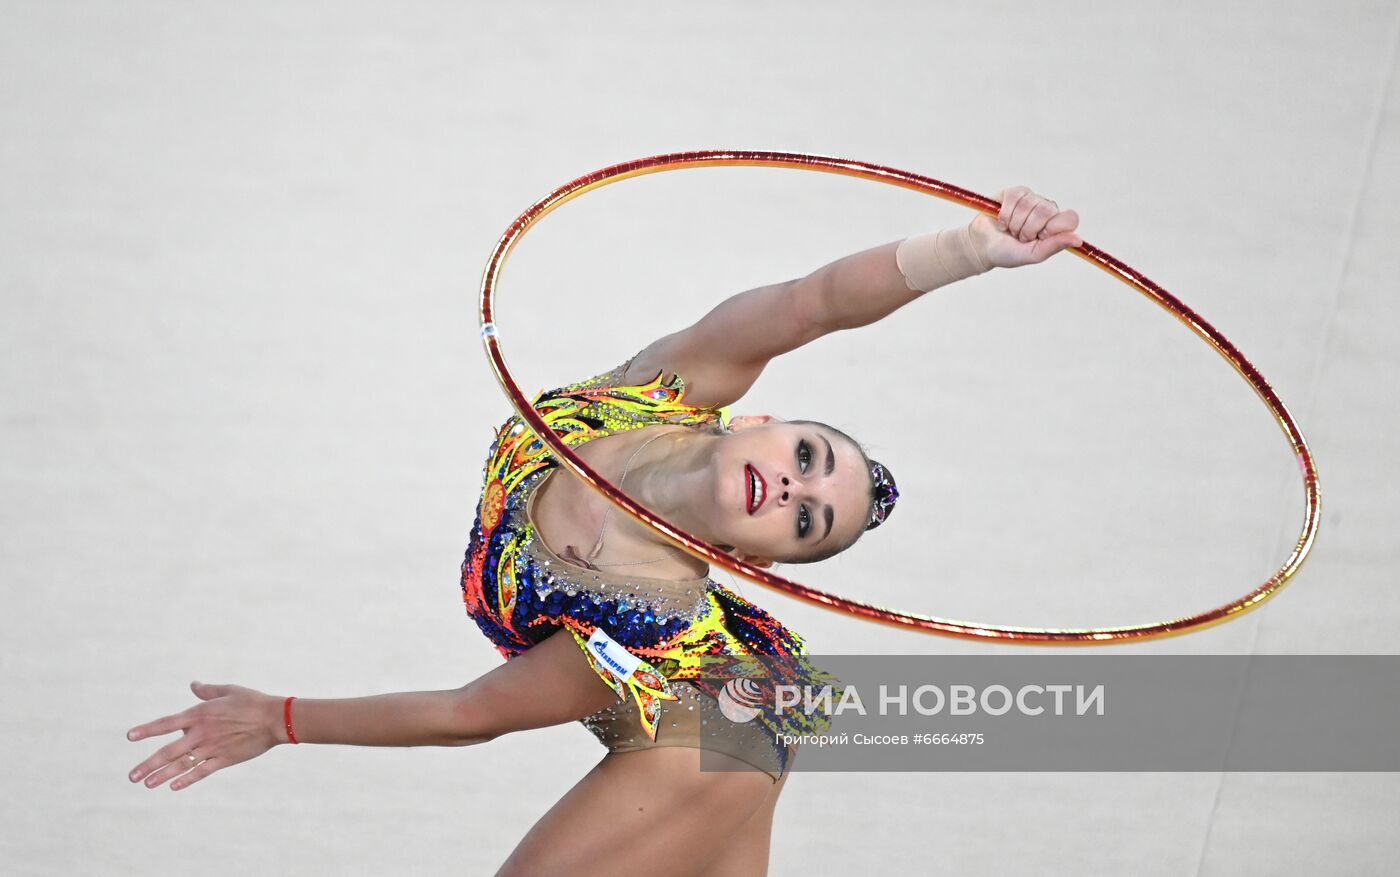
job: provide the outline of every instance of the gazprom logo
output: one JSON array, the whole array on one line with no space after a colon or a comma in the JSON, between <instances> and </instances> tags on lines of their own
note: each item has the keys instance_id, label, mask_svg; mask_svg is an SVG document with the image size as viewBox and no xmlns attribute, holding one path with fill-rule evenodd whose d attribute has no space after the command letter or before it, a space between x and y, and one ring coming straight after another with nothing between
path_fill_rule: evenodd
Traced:
<instances>
[{"instance_id":1,"label":"gazprom logo","mask_svg":"<svg viewBox=\"0 0 1400 877\"><path fill-rule=\"evenodd\" d=\"M588 640L588 647L596 654L608 671L625 682L642 662L610 637L599 627Z\"/></svg>"},{"instance_id":2,"label":"gazprom logo","mask_svg":"<svg viewBox=\"0 0 1400 877\"><path fill-rule=\"evenodd\" d=\"M593 644L594 650L608 666L620 675L625 675L626 672L622 665L607 652L606 644L602 642L597 642Z\"/></svg>"}]
</instances>

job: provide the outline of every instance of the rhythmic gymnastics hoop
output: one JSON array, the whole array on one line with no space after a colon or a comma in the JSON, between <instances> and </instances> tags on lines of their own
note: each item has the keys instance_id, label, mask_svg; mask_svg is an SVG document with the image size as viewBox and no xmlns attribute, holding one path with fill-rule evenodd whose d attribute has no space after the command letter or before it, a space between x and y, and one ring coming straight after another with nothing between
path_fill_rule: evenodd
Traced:
<instances>
[{"instance_id":1,"label":"rhythmic gymnastics hoop","mask_svg":"<svg viewBox=\"0 0 1400 877\"><path fill-rule=\"evenodd\" d=\"M1214 626L1256 608L1279 592L1298 570L1311 550L1319 524L1320 492L1314 460L1296 423L1267 381L1230 341L1187 305L1131 267L1087 242L1069 251L1095 265L1163 307L1216 350L1249 383L1276 418L1298 461L1304 484L1306 507L1302 533L1286 562L1268 580L1239 599L1201 613L1167 621L1117 627L1050 629L979 624L884 608L821 591L745 563L679 529L638 504L597 473L561 441L529 403L512 376L501 349L499 328L494 319L494 297L499 275L511 250L533 225L557 207L589 191L632 177L678 169L721 166L776 167L830 173L883 183L933 195L995 217L1001 204L984 196L925 176L865 162L803 153L709 150L662 154L606 167L563 185L528 208L508 228L492 251L480 288L481 337L494 372L511 403L545 445L596 492L633 517L647 524L693 555L767 587L832 610L870 620L945 636L1012 644L1093 645L1162 638Z\"/></svg>"}]
</instances>

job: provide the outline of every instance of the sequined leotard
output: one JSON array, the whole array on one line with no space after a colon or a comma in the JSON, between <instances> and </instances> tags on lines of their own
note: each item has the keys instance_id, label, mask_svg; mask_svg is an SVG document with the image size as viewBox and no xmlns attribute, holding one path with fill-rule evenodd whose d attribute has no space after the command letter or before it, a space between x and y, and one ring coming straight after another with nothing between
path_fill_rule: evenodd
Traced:
<instances>
[{"instance_id":1,"label":"sequined leotard","mask_svg":"<svg viewBox=\"0 0 1400 877\"><path fill-rule=\"evenodd\" d=\"M573 636L602 682L617 693L619 702L582 722L613 752L667 745L720 750L778 778L786 767L786 749L774 743L774 732L792 733L793 723L760 712L756 721L733 723L721 713L717 700L725 683L711 672L716 663L747 656L772 656L779 661L805 653L804 641L765 612L710 578L668 580L594 570L560 559L535 532L531 510L536 490L560 465L517 414L498 428L485 465L482 494L460 579L467 612L506 659L512 658L564 627ZM531 405L570 448L618 432L664 423L702 428L725 423L726 410L685 405L685 383L679 374L662 383L662 372L643 386L623 383L630 360L598 376L537 395ZM624 668L638 662L630 673L619 672L616 654Z\"/></svg>"}]
</instances>

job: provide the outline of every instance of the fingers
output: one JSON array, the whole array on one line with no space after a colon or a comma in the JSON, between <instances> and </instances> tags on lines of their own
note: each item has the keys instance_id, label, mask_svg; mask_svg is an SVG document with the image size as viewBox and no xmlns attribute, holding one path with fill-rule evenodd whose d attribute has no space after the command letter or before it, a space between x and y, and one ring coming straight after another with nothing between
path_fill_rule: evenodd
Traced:
<instances>
[{"instance_id":1,"label":"fingers","mask_svg":"<svg viewBox=\"0 0 1400 877\"><path fill-rule=\"evenodd\" d=\"M186 727L188 722L187 711L176 714L170 715L145 724L136 726L128 731L128 739L134 741L153 736L161 736Z\"/></svg>"},{"instance_id":2,"label":"fingers","mask_svg":"<svg viewBox=\"0 0 1400 877\"><path fill-rule=\"evenodd\" d=\"M190 712L187 710L180 713L170 715L130 729L127 734L129 740L134 741L153 736L159 736L189 727ZM202 700L209 700L225 695L232 686L207 684L195 681L191 683L191 690Z\"/></svg>"},{"instance_id":3,"label":"fingers","mask_svg":"<svg viewBox=\"0 0 1400 877\"><path fill-rule=\"evenodd\" d=\"M998 215L998 223L1002 230L1008 230L1013 213L1022 198L1031 193L1027 187L1018 186L1004 190L1000 194L1002 205Z\"/></svg>"},{"instance_id":4,"label":"fingers","mask_svg":"<svg viewBox=\"0 0 1400 877\"><path fill-rule=\"evenodd\" d=\"M132 770L129 776L130 782L139 782L145 779L148 786L153 788L173 775L189 768L188 762L178 771L174 771L177 760L181 759L194 748L196 742L188 732L193 723L190 709L131 728L127 734L128 739L134 741L154 736L160 736L176 731L183 731L181 738L166 744ZM195 682L190 685L194 692L203 698L202 690L215 687Z\"/></svg>"},{"instance_id":5,"label":"fingers","mask_svg":"<svg viewBox=\"0 0 1400 877\"><path fill-rule=\"evenodd\" d=\"M1074 211L1060 211L1056 202L1039 195L1023 185L1004 190L1000 194L1002 203L998 216L999 227L1008 234L1024 243L1070 231L1077 227L1078 217Z\"/></svg>"},{"instance_id":6,"label":"fingers","mask_svg":"<svg viewBox=\"0 0 1400 877\"><path fill-rule=\"evenodd\" d=\"M1008 225L1008 232L1023 242L1033 240L1044 224L1053 213L1053 208L1042 198L1033 194L1028 194L1019 200Z\"/></svg>"},{"instance_id":7,"label":"fingers","mask_svg":"<svg viewBox=\"0 0 1400 877\"><path fill-rule=\"evenodd\" d=\"M231 687L227 685L216 685L197 682L191 682L191 689L196 696L203 700L209 700L226 695Z\"/></svg>"},{"instance_id":8,"label":"fingers","mask_svg":"<svg viewBox=\"0 0 1400 877\"><path fill-rule=\"evenodd\" d=\"M188 755L184 755L152 772L144 783L150 788L155 788L167 780L174 780L169 784L172 790L180 789L200 780L222 767L222 760L216 757L201 760L197 753L195 759L191 760Z\"/></svg>"},{"instance_id":9,"label":"fingers","mask_svg":"<svg viewBox=\"0 0 1400 877\"><path fill-rule=\"evenodd\" d=\"M187 770L195 764L190 759L181 757L178 762L169 762L153 770L145 779L145 785L149 788L155 788L167 780L172 778Z\"/></svg>"},{"instance_id":10,"label":"fingers","mask_svg":"<svg viewBox=\"0 0 1400 877\"><path fill-rule=\"evenodd\" d=\"M1024 242L1032 240L1054 212L1052 203L1023 186L1019 186L1004 190L1002 205L998 218L1002 228L1011 235Z\"/></svg>"},{"instance_id":11,"label":"fingers","mask_svg":"<svg viewBox=\"0 0 1400 877\"><path fill-rule=\"evenodd\" d=\"M190 736L184 736L164 746L133 769L129 776L131 782L139 782L144 778L148 787L154 787L172 774L173 763L182 759L186 762L184 770L190 766L186 754L195 748L195 743Z\"/></svg>"},{"instance_id":12,"label":"fingers","mask_svg":"<svg viewBox=\"0 0 1400 877\"><path fill-rule=\"evenodd\" d=\"M216 757L207 759L198 764L195 768L177 779L171 783L171 790L177 790L189 786L216 771L223 766L221 759Z\"/></svg>"},{"instance_id":13,"label":"fingers","mask_svg":"<svg viewBox=\"0 0 1400 877\"><path fill-rule=\"evenodd\" d=\"M167 743L129 772L129 780L134 783L143 781L147 787L154 788L168 781L172 790L180 789L199 781L213 772L256 756L272 745L247 717L252 702L263 695L235 685L209 685L195 681L190 687L202 702L229 697L218 703L198 703L182 712L135 727L128 732L128 739L135 740L179 730L182 734L180 738Z\"/></svg>"},{"instance_id":14,"label":"fingers","mask_svg":"<svg viewBox=\"0 0 1400 877\"><path fill-rule=\"evenodd\" d=\"M1035 242L1031 259L1032 263L1043 261L1056 253L1068 248L1080 245L1083 241L1075 232L1064 232Z\"/></svg>"},{"instance_id":15,"label":"fingers","mask_svg":"<svg viewBox=\"0 0 1400 877\"><path fill-rule=\"evenodd\" d=\"M1045 238L1061 233L1074 231L1078 227L1079 219L1077 212L1073 210L1066 210L1058 213L1051 218L1045 226L1042 233Z\"/></svg>"}]
</instances>

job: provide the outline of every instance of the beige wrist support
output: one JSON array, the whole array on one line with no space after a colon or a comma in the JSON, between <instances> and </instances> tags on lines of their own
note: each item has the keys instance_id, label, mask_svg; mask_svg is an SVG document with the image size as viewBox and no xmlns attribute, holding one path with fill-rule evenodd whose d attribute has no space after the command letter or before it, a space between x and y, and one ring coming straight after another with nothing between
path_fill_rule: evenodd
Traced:
<instances>
[{"instance_id":1,"label":"beige wrist support","mask_svg":"<svg viewBox=\"0 0 1400 877\"><path fill-rule=\"evenodd\" d=\"M990 270L978 254L972 241L969 226L954 228L905 238L896 249L896 263L910 290L925 292Z\"/></svg>"}]
</instances>

